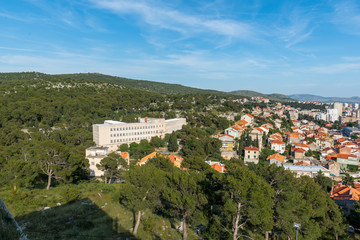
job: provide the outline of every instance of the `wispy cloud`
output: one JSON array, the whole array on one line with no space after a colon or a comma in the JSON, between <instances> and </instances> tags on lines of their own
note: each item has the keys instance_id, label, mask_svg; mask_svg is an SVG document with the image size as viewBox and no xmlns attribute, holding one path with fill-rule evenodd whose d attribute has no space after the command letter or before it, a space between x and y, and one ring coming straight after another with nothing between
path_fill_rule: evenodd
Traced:
<instances>
[{"instance_id":1,"label":"wispy cloud","mask_svg":"<svg viewBox=\"0 0 360 240\"><path fill-rule=\"evenodd\" d=\"M0 49L15 51L21 51L32 52L35 50L31 49L19 48L6 47L0 46Z\"/></svg>"},{"instance_id":2,"label":"wispy cloud","mask_svg":"<svg viewBox=\"0 0 360 240\"><path fill-rule=\"evenodd\" d=\"M315 67L311 68L312 71L317 73L326 74L333 74L342 73L350 71L356 71L360 70L360 62L356 62L358 63L344 63L334 64L323 66Z\"/></svg>"},{"instance_id":3,"label":"wispy cloud","mask_svg":"<svg viewBox=\"0 0 360 240\"><path fill-rule=\"evenodd\" d=\"M118 1L112 0L90 0L96 7L108 10L120 15L127 14L134 14L140 17L143 23L156 28L174 31L188 37L192 36L193 34L208 33L222 36L230 38L247 39L254 35L254 29L250 24L229 19L217 19L212 16L196 15L189 14L176 10L149 4L149 2L143 1L136 1L122 0Z\"/></svg>"},{"instance_id":4,"label":"wispy cloud","mask_svg":"<svg viewBox=\"0 0 360 240\"><path fill-rule=\"evenodd\" d=\"M305 13L304 10L299 7L297 7L284 14L285 17L281 25L276 27L277 31L277 34L282 41L285 42L285 47L290 48L295 45L299 43L304 41L310 37L313 32L315 27L312 23L313 19L310 12Z\"/></svg>"},{"instance_id":5,"label":"wispy cloud","mask_svg":"<svg viewBox=\"0 0 360 240\"><path fill-rule=\"evenodd\" d=\"M346 0L342 1L336 1L334 5L333 4L334 9L334 13L333 22L338 26L340 30L349 34L360 35L360 6L358 1L349 0Z\"/></svg>"}]
</instances>

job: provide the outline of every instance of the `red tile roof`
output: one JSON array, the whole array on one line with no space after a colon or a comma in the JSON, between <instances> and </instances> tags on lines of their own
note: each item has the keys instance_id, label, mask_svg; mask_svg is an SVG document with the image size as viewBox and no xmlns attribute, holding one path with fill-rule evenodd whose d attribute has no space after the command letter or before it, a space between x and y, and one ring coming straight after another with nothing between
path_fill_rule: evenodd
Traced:
<instances>
[{"instance_id":1,"label":"red tile roof","mask_svg":"<svg viewBox=\"0 0 360 240\"><path fill-rule=\"evenodd\" d=\"M250 146L249 147L245 147L245 150L248 151L258 151L260 150L256 147Z\"/></svg>"},{"instance_id":2,"label":"red tile roof","mask_svg":"<svg viewBox=\"0 0 360 240\"><path fill-rule=\"evenodd\" d=\"M343 184L337 184L339 185L334 185L332 188L330 197L335 200L350 200L359 201L360 199L360 185L358 184L354 184L354 187L342 185Z\"/></svg>"},{"instance_id":3,"label":"red tile roof","mask_svg":"<svg viewBox=\"0 0 360 240\"><path fill-rule=\"evenodd\" d=\"M285 160L285 157L277 153L275 154L273 154L267 157L267 160L274 159L278 160L282 162Z\"/></svg>"}]
</instances>

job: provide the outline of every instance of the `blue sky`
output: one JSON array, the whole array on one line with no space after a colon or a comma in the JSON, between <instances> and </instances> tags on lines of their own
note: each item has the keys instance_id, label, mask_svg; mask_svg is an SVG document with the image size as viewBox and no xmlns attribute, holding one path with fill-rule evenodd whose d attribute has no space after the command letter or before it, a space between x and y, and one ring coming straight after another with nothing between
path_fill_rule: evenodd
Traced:
<instances>
[{"instance_id":1,"label":"blue sky","mask_svg":"<svg viewBox=\"0 0 360 240\"><path fill-rule=\"evenodd\" d=\"M348 0L305 1L257 0L195 0L191 1L131 0L17 0L15 1L2 1L0 9L0 72L37 71L47 73L64 73L95 72L131 78L182 84L188 86L226 91L239 90L253 90L265 93L280 93L287 94L302 93L317 94L325 96L358 96L360 92L360 1Z\"/></svg>"}]
</instances>

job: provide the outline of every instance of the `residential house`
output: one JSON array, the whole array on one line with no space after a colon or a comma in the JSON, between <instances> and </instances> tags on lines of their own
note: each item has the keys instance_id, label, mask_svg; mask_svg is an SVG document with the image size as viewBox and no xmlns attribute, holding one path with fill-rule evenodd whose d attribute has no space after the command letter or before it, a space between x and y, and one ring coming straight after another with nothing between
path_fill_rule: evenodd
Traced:
<instances>
[{"instance_id":1,"label":"residential house","mask_svg":"<svg viewBox=\"0 0 360 240\"><path fill-rule=\"evenodd\" d=\"M210 167L221 173L227 172L226 171L225 164L223 164L219 162L209 161L205 161L206 163L210 165Z\"/></svg>"},{"instance_id":2,"label":"residential house","mask_svg":"<svg viewBox=\"0 0 360 240\"><path fill-rule=\"evenodd\" d=\"M340 165L335 161L329 161L326 166L329 170L332 176L339 176L340 174Z\"/></svg>"},{"instance_id":3,"label":"residential house","mask_svg":"<svg viewBox=\"0 0 360 240\"><path fill-rule=\"evenodd\" d=\"M241 119L246 121L250 124L252 124L254 120L254 117L252 115L248 114L244 115L241 117Z\"/></svg>"},{"instance_id":4,"label":"residential house","mask_svg":"<svg viewBox=\"0 0 360 240\"><path fill-rule=\"evenodd\" d=\"M221 157L225 159L226 160L230 160L232 158L237 158L238 156L235 151L221 151Z\"/></svg>"},{"instance_id":5,"label":"residential house","mask_svg":"<svg viewBox=\"0 0 360 240\"><path fill-rule=\"evenodd\" d=\"M351 210L355 209L355 205L360 199L360 185L358 184L354 184L354 187L339 184L331 186L333 187L330 193L330 197L344 210L346 214L350 214Z\"/></svg>"},{"instance_id":6,"label":"residential house","mask_svg":"<svg viewBox=\"0 0 360 240\"><path fill-rule=\"evenodd\" d=\"M257 139L259 140L259 143L262 139L262 137L264 133L264 130L260 128L256 127L257 128L252 129L250 133L249 134L250 137L253 141Z\"/></svg>"},{"instance_id":7,"label":"residential house","mask_svg":"<svg viewBox=\"0 0 360 240\"><path fill-rule=\"evenodd\" d=\"M244 162L247 163L252 162L256 164L258 164L259 160L260 151L259 150L257 147L249 146L244 148Z\"/></svg>"},{"instance_id":8,"label":"residential house","mask_svg":"<svg viewBox=\"0 0 360 240\"><path fill-rule=\"evenodd\" d=\"M294 158L295 159L303 159L305 156L306 150L305 150L301 148L292 148L291 151L292 155Z\"/></svg>"},{"instance_id":9,"label":"residential house","mask_svg":"<svg viewBox=\"0 0 360 240\"><path fill-rule=\"evenodd\" d=\"M359 160L357 156L356 155L348 154L338 154L337 156L337 160L336 160L342 170L348 170L350 166L358 167L359 165Z\"/></svg>"},{"instance_id":10,"label":"residential house","mask_svg":"<svg viewBox=\"0 0 360 240\"><path fill-rule=\"evenodd\" d=\"M224 135L220 135L218 138L222 143L222 150L228 151L232 151L234 147L234 142L235 144L234 138L233 136L226 134L222 134Z\"/></svg>"},{"instance_id":11,"label":"residential house","mask_svg":"<svg viewBox=\"0 0 360 240\"><path fill-rule=\"evenodd\" d=\"M135 165L140 166L141 166L147 163L148 160L156 157L157 153L156 152L152 152L154 153L151 153L148 155L144 157Z\"/></svg>"},{"instance_id":12,"label":"residential house","mask_svg":"<svg viewBox=\"0 0 360 240\"><path fill-rule=\"evenodd\" d=\"M273 150L279 153L283 153L285 152L285 148L286 146L285 142L279 140L275 140L270 142L271 150Z\"/></svg>"},{"instance_id":13,"label":"residential house","mask_svg":"<svg viewBox=\"0 0 360 240\"><path fill-rule=\"evenodd\" d=\"M89 163L90 177L100 177L105 173L97 168L97 164L100 164L101 160L108 156L111 152L110 150L109 152L109 147L90 147L86 149L85 154L85 158L88 159ZM116 151L112 153L114 153L119 155L127 162L128 166L130 162L129 153L127 152Z\"/></svg>"},{"instance_id":14,"label":"residential house","mask_svg":"<svg viewBox=\"0 0 360 240\"><path fill-rule=\"evenodd\" d=\"M281 164L285 163L286 159L285 156L281 155L277 153L275 154L273 154L267 157L267 160L271 163L269 164L283 165Z\"/></svg>"},{"instance_id":15,"label":"residential house","mask_svg":"<svg viewBox=\"0 0 360 240\"><path fill-rule=\"evenodd\" d=\"M175 167L180 168L181 168L181 166L183 159L182 157L175 155L169 155L168 157L170 161L174 164Z\"/></svg>"},{"instance_id":16,"label":"residential house","mask_svg":"<svg viewBox=\"0 0 360 240\"><path fill-rule=\"evenodd\" d=\"M300 148L305 150L306 152L309 151L310 148L309 145L308 145L304 143L293 143L292 146L294 148Z\"/></svg>"}]
</instances>

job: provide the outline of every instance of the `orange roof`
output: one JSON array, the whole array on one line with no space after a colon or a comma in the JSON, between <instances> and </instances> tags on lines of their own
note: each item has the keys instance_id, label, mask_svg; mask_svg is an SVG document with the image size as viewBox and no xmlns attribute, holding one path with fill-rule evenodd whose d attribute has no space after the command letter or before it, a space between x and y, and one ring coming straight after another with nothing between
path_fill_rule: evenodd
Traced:
<instances>
[{"instance_id":1,"label":"orange roof","mask_svg":"<svg viewBox=\"0 0 360 240\"><path fill-rule=\"evenodd\" d=\"M354 158L358 157L356 155L348 154L338 154L337 157L339 158L348 159L350 157L356 157Z\"/></svg>"},{"instance_id":2,"label":"orange roof","mask_svg":"<svg viewBox=\"0 0 360 240\"><path fill-rule=\"evenodd\" d=\"M305 166L310 166L310 164L306 162L302 161L298 162L294 165L298 166L302 166L307 165Z\"/></svg>"},{"instance_id":3,"label":"orange roof","mask_svg":"<svg viewBox=\"0 0 360 240\"><path fill-rule=\"evenodd\" d=\"M219 138L222 137L227 136L233 138L235 137L232 136L227 134L223 134L219 136Z\"/></svg>"},{"instance_id":4,"label":"orange roof","mask_svg":"<svg viewBox=\"0 0 360 240\"><path fill-rule=\"evenodd\" d=\"M129 154L128 152L121 152L121 157L125 159L126 158L130 155Z\"/></svg>"},{"instance_id":5,"label":"orange roof","mask_svg":"<svg viewBox=\"0 0 360 240\"><path fill-rule=\"evenodd\" d=\"M211 168L215 169L216 171L224 173L222 172L226 171L225 167L215 163L216 164L211 165Z\"/></svg>"},{"instance_id":6,"label":"orange roof","mask_svg":"<svg viewBox=\"0 0 360 240\"><path fill-rule=\"evenodd\" d=\"M285 142L279 140L275 140L270 143L272 144L276 144L285 145Z\"/></svg>"},{"instance_id":7,"label":"orange roof","mask_svg":"<svg viewBox=\"0 0 360 240\"><path fill-rule=\"evenodd\" d=\"M249 123L245 120L243 119L239 121L243 122L245 124Z\"/></svg>"},{"instance_id":8,"label":"orange roof","mask_svg":"<svg viewBox=\"0 0 360 240\"><path fill-rule=\"evenodd\" d=\"M252 118L255 118L251 115L249 114L245 114L248 116Z\"/></svg>"},{"instance_id":9,"label":"orange roof","mask_svg":"<svg viewBox=\"0 0 360 240\"><path fill-rule=\"evenodd\" d=\"M273 154L267 157L267 160L271 159L275 159L280 161L283 162L285 158L285 157L277 153L275 154Z\"/></svg>"},{"instance_id":10,"label":"orange roof","mask_svg":"<svg viewBox=\"0 0 360 240\"><path fill-rule=\"evenodd\" d=\"M303 153L307 151L301 148L292 148L291 150L294 152L302 152Z\"/></svg>"},{"instance_id":11,"label":"orange roof","mask_svg":"<svg viewBox=\"0 0 360 240\"><path fill-rule=\"evenodd\" d=\"M298 138L300 137L296 134L293 133L289 134L289 138Z\"/></svg>"},{"instance_id":12,"label":"orange roof","mask_svg":"<svg viewBox=\"0 0 360 240\"><path fill-rule=\"evenodd\" d=\"M155 157L157 153L155 152L152 153L144 157L136 164L137 166L140 165L145 164L150 158L154 158Z\"/></svg>"},{"instance_id":13,"label":"orange roof","mask_svg":"<svg viewBox=\"0 0 360 240\"><path fill-rule=\"evenodd\" d=\"M360 185L358 184L354 184L354 187L342 185L343 184L340 184L332 186L331 195L329 196L335 200L350 200L359 201L360 199Z\"/></svg>"},{"instance_id":14,"label":"orange roof","mask_svg":"<svg viewBox=\"0 0 360 240\"><path fill-rule=\"evenodd\" d=\"M249 147L245 147L245 150L248 151L258 151L260 150L256 147L250 146Z\"/></svg>"},{"instance_id":15,"label":"orange roof","mask_svg":"<svg viewBox=\"0 0 360 240\"><path fill-rule=\"evenodd\" d=\"M184 158L174 155L169 155L168 157L173 164L175 161L182 161L183 159Z\"/></svg>"},{"instance_id":16,"label":"orange roof","mask_svg":"<svg viewBox=\"0 0 360 240\"><path fill-rule=\"evenodd\" d=\"M309 145L302 143L294 143L292 144L296 147L302 147L309 148Z\"/></svg>"},{"instance_id":17,"label":"orange roof","mask_svg":"<svg viewBox=\"0 0 360 240\"><path fill-rule=\"evenodd\" d=\"M241 130L241 128L235 125L231 127L236 130Z\"/></svg>"}]
</instances>

